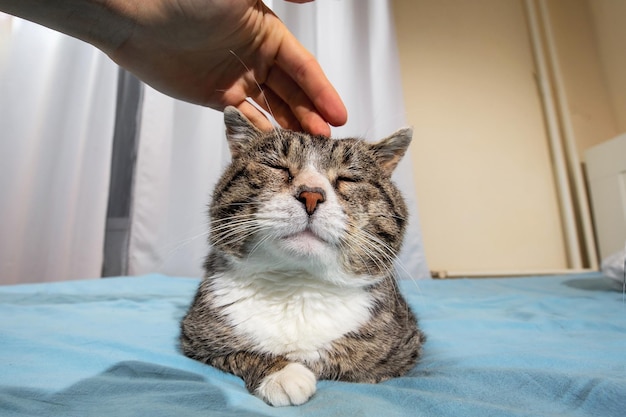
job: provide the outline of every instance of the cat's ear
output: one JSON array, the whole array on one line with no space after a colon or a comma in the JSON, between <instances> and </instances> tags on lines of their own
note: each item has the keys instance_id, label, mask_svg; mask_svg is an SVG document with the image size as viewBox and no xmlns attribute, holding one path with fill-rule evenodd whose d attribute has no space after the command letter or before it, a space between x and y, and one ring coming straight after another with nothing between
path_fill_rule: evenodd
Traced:
<instances>
[{"instance_id":1,"label":"cat's ear","mask_svg":"<svg viewBox=\"0 0 626 417\"><path fill-rule=\"evenodd\" d=\"M226 136L232 157L236 158L245 152L250 142L254 139L259 137L264 134L250 122L239 110L232 106L227 106L224 111L224 121L226 128Z\"/></svg>"},{"instance_id":2,"label":"cat's ear","mask_svg":"<svg viewBox=\"0 0 626 417\"><path fill-rule=\"evenodd\" d=\"M379 164L387 175L390 176L406 152L411 141L413 132L413 128L403 128L386 138L378 142L371 145Z\"/></svg>"}]
</instances>

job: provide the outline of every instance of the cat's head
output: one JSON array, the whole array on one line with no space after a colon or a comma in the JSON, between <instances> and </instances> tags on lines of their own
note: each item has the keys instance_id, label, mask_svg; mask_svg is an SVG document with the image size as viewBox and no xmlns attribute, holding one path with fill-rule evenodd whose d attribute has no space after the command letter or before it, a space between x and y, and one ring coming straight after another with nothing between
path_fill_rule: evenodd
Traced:
<instances>
[{"instance_id":1,"label":"cat's head","mask_svg":"<svg viewBox=\"0 0 626 417\"><path fill-rule=\"evenodd\" d=\"M262 132L255 127L235 108L229 107L224 112L227 138L232 156L232 162L216 186L210 210L211 222L210 242L214 247L234 262L253 267L283 270L298 270L343 284L348 280L375 280L390 273L395 258L401 246L407 218L406 206L399 192L390 179L393 171L406 151L411 139L412 129L403 129L375 144L356 139L336 139L277 129L271 132Z\"/></svg>"}]
</instances>

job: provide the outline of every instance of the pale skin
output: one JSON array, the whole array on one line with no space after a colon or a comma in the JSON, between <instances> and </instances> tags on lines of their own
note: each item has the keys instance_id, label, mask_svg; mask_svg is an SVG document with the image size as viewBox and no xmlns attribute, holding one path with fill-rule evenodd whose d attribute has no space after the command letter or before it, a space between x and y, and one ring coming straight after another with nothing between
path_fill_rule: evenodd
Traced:
<instances>
[{"instance_id":1,"label":"pale skin","mask_svg":"<svg viewBox=\"0 0 626 417\"><path fill-rule=\"evenodd\" d=\"M270 130L272 126L262 113L249 102L247 97L272 114L281 126L296 130L304 130L314 134L330 135L330 127L344 124L347 119L347 112L338 94L324 74L318 62L296 39L279 19L259 0L0 0L0 10L52 28L90 43L99 48L118 64L127 69L154 88L173 97L221 110L230 105L235 106L261 130ZM311 0L296 0L297 4Z\"/></svg>"}]
</instances>

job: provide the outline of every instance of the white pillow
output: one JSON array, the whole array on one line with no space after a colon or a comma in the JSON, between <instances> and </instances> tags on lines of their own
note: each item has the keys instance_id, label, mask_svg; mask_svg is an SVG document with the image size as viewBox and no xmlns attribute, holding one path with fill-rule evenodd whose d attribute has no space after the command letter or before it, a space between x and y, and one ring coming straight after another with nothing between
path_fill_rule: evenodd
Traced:
<instances>
[{"instance_id":1,"label":"white pillow","mask_svg":"<svg viewBox=\"0 0 626 417\"><path fill-rule=\"evenodd\" d=\"M622 290L626 290L626 246L623 250L613 254L606 258L602 262L601 269L604 275L618 281Z\"/></svg>"}]
</instances>

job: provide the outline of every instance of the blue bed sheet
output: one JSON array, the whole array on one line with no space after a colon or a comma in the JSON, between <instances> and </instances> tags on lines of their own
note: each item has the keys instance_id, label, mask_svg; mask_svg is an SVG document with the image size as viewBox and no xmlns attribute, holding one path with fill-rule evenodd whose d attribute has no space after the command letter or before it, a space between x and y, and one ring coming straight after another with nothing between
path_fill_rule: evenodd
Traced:
<instances>
[{"instance_id":1,"label":"blue bed sheet","mask_svg":"<svg viewBox=\"0 0 626 417\"><path fill-rule=\"evenodd\" d=\"M152 275L140 277L0 287L0 416L353 416L587 416L626 416L626 307L621 292L612 290L612 282L598 274L546 277L404 282L400 285L429 338L425 346L423 359L408 375L379 384L359 384L329 381L319 381L317 392L309 402L299 407L272 408L248 393L240 379L184 357L177 349L178 323L190 302L199 280Z\"/></svg>"}]
</instances>

